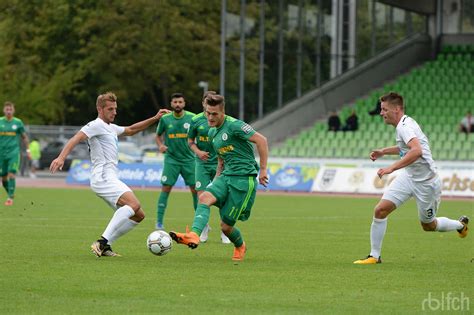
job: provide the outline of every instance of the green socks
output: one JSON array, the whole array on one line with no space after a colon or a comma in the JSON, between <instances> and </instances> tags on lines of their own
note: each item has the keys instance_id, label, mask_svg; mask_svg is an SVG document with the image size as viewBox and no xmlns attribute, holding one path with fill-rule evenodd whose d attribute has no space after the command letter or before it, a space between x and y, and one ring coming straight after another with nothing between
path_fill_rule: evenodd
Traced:
<instances>
[{"instance_id":1,"label":"green socks","mask_svg":"<svg viewBox=\"0 0 474 315\"><path fill-rule=\"evenodd\" d=\"M206 205L202 204L199 204L196 209L195 214L195 215L192 227L192 231L199 235L200 235L202 231L208 222L209 221L210 211L210 207Z\"/></svg>"},{"instance_id":2,"label":"green socks","mask_svg":"<svg viewBox=\"0 0 474 315\"><path fill-rule=\"evenodd\" d=\"M4 188L8 195L8 180L2 180L2 184Z\"/></svg>"},{"instance_id":3,"label":"green socks","mask_svg":"<svg viewBox=\"0 0 474 315\"><path fill-rule=\"evenodd\" d=\"M198 202L198 197L197 193L192 193L193 203L193 204L195 211L197 210Z\"/></svg>"},{"instance_id":4,"label":"green socks","mask_svg":"<svg viewBox=\"0 0 474 315\"><path fill-rule=\"evenodd\" d=\"M230 235L227 235L230 240L234 245L235 247L239 247L242 246L243 242L243 239L241 233L239 229L235 227L233 227L232 232L231 231Z\"/></svg>"},{"instance_id":5,"label":"green socks","mask_svg":"<svg viewBox=\"0 0 474 315\"><path fill-rule=\"evenodd\" d=\"M15 178L11 178L9 179L8 180L8 191L7 189L8 196L9 198L13 198L14 196L16 185L16 180Z\"/></svg>"},{"instance_id":6,"label":"green socks","mask_svg":"<svg viewBox=\"0 0 474 315\"><path fill-rule=\"evenodd\" d=\"M164 216L167 205L169 194L168 192L163 192L163 190L160 194L157 204L157 221L158 225L162 225L163 223Z\"/></svg>"}]
</instances>

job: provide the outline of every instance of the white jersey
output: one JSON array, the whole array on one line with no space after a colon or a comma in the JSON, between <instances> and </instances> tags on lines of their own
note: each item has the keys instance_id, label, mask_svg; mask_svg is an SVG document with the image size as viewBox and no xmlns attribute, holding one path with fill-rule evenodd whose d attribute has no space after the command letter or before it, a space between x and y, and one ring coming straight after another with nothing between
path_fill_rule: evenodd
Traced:
<instances>
[{"instance_id":1,"label":"white jersey","mask_svg":"<svg viewBox=\"0 0 474 315\"><path fill-rule=\"evenodd\" d=\"M98 117L80 129L87 135L92 165L91 178L91 184L100 181L118 178L118 171L117 167L118 161L118 136L124 132L125 128L114 124L108 124Z\"/></svg>"},{"instance_id":2,"label":"white jersey","mask_svg":"<svg viewBox=\"0 0 474 315\"><path fill-rule=\"evenodd\" d=\"M406 167L405 168L408 175L413 181L418 182L424 181L433 178L436 174L436 167L434 163L429 145L428 139L415 120L405 114L401 119L396 128L396 141L400 152L400 156L403 157L409 150L407 143L412 139L416 137L420 143L423 155L414 162Z\"/></svg>"}]
</instances>

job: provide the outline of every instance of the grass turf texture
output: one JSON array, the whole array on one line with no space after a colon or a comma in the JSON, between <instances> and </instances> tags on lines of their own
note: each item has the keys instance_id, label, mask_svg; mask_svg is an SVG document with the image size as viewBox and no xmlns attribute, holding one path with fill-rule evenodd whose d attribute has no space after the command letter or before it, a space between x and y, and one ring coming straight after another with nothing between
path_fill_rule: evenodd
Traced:
<instances>
[{"instance_id":1,"label":"grass turf texture","mask_svg":"<svg viewBox=\"0 0 474 315\"><path fill-rule=\"evenodd\" d=\"M96 259L89 251L90 244L101 234L112 214L111 210L89 190L27 189L19 188L14 207L1 207L0 214L1 263L0 268L0 313L153 313L312 313L417 313L422 311L422 302L431 291L432 297L440 299L442 293L452 292L454 296L473 296L472 275L473 261L472 234L461 240L456 233L424 233L418 223L415 204L412 200L390 216L382 255L384 264L367 266L353 265L352 261L369 253L369 232L373 207L378 199L278 195L258 195L250 220L238 224L248 245L247 259L236 266L231 260L233 246L220 244L217 210L212 207L210 240L193 250L174 244L171 252L163 257L153 256L146 248L146 237L154 228L157 192L136 191L148 216L137 228L114 244L114 249L124 257ZM172 192L165 219L166 228L181 231L192 222L191 198L189 193ZM444 200L439 215L457 218L462 214L473 216L473 202Z\"/></svg>"}]
</instances>

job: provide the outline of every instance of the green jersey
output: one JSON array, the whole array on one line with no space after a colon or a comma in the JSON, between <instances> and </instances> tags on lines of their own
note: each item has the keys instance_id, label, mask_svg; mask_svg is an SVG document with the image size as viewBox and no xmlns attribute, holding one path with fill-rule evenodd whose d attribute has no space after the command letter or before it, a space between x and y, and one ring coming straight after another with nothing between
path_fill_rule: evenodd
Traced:
<instances>
[{"instance_id":1,"label":"green jersey","mask_svg":"<svg viewBox=\"0 0 474 315\"><path fill-rule=\"evenodd\" d=\"M205 162L196 156L196 162L204 164L217 164L217 156L215 151L209 139L208 133L210 128L208 124L207 119L203 112L194 116L191 123L188 134L188 138L194 139L197 146L201 151L209 152L209 159Z\"/></svg>"},{"instance_id":2,"label":"green jersey","mask_svg":"<svg viewBox=\"0 0 474 315\"><path fill-rule=\"evenodd\" d=\"M244 122L228 116L226 116L223 124L217 128L215 127L210 129L209 133L209 137L218 156L224 160L224 170L222 174L232 176L240 175L241 176L258 174L259 167L255 159L252 143L248 139L255 134L255 130L251 126Z\"/></svg>"},{"instance_id":3,"label":"green jersey","mask_svg":"<svg viewBox=\"0 0 474 315\"><path fill-rule=\"evenodd\" d=\"M165 154L165 162L176 164L180 164L192 162L194 163L194 154L190 148L189 148L187 136L188 130L191 124L192 118L196 115L185 110L184 113L181 117L176 117L173 112L165 115L161 118L156 131L157 135L160 136L164 133L164 143L168 148Z\"/></svg>"},{"instance_id":4,"label":"green jersey","mask_svg":"<svg viewBox=\"0 0 474 315\"><path fill-rule=\"evenodd\" d=\"M15 155L19 154L20 150L20 139L21 135L25 133L24 125L22 121L15 117L10 121L5 118L7 117L0 117L0 156Z\"/></svg>"}]
</instances>

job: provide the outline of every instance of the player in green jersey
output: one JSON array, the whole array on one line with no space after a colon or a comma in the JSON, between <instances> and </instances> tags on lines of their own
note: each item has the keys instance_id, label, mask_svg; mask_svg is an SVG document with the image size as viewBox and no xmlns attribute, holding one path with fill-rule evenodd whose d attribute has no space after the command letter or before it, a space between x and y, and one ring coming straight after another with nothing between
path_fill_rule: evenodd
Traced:
<instances>
[{"instance_id":1,"label":"player in green jersey","mask_svg":"<svg viewBox=\"0 0 474 315\"><path fill-rule=\"evenodd\" d=\"M266 138L244 122L225 115L225 107L224 98L219 95L208 95L205 100L208 123L211 128L209 132L210 140L218 156L217 176L214 180L199 197L199 203L195 213L192 230L181 233L171 231L170 235L177 243L186 245L192 248L196 248L200 242L199 236L209 219L210 206L215 204L220 210L221 228L235 246L232 261L243 261L246 250L246 246L239 229L234 226L238 220L244 221L249 218L256 194L257 178L259 183L266 186L268 182L267 169L268 147ZM252 143L255 143L260 159L260 169L255 159Z\"/></svg>"},{"instance_id":2,"label":"player in green jersey","mask_svg":"<svg viewBox=\"0 0 474 315\"><path fill-rule=\"evenodd\" d=\"M156 142L159 148L159 151L165 155L164 166L161 179L162 189L157 202L157 218L156 229L163 229L163 221L169 195L180 174L191 191L195 209L197 204L197 194L195 188L195 167L194 154L188 146L187 134L194 114L184 110L185 104L185 100L183 94L179 93L174 93L171 97L171 102L172 112L163 116L160 121L157 130Z\"/></svg>"},{"instance_id":3,"label":"player in green jersey","mask_svg":"<svg viewBox=\"0 0 474 315\"><path fill-rule=\"evenodd\" d=\"M196 190L199 197L204 191L207 186L211 183L215 176L217 165L217 155L209 140L208 133L210 128L207 121L207 117L205 114L205 105L204 101L207 95L216 94L214 91L209 91L204 94L202 102L203 108L203 112L193 117L188 133L188 142L189 146L196 156L195 161L196 165L195 168ZM209 224L206 224L200 236L200 241L203 242L207 241L210 228ZM227 244L231 243L227 236L221 231L221 239L222 243Z\"/></svg>"},{"instance_id":4,"label":"player in green jersey","mask_svg":"<svg viewBox=\"0 0 474 315\"><path fill-rule=\"evenodd\" d=\"M13 205L13 201L16 185L15 174L17 173L20 161L20 137L27 149L28 158L31 159L29 148L29 141L22 121L14 116L15 110L14 104L10 102L5 102L4 104L3 111L5 116L0 118L0 160L2 183L7 193L8 197L4 204L7 206Z\"/></svg>"}]
</instances>

